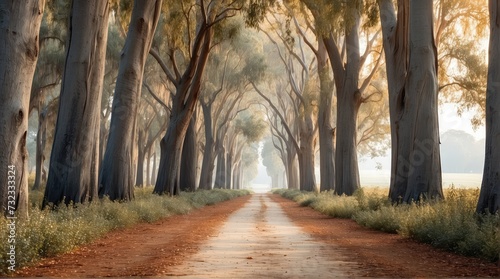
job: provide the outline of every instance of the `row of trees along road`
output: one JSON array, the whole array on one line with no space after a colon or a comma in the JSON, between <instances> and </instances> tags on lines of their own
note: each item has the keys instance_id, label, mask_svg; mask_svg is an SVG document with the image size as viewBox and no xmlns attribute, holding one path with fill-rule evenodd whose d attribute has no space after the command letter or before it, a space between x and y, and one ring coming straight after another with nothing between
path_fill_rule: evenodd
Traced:
<instances>
[{"instance_id":1,"label":"row of trees along road","mask_svg":"<svg viewBox=\"0 0 500 279\"><path fill-rule=\"evenodd\" d=\"M392 160L389 196L394 203L417 201L422 198L443 198L439 147L438 96L459 106L460 110L477 109L474 125L486 124L486 160L477 212L497 212L500 205L499 157L498 80L498 1L446 0L397 0L316 1L302 0L272 1L252 0L218 1L196 0L140 0L6 1L0 2L0 143L3 147L0 152L0 203L6 210L12 177L8 171L15 168L16 208L19 216L27 216L28 174L28 117L37 110L35 189L46 183L43 206L87 202L106 196L113 200L126 201L134 199L134 186L155 184L154 193L174 195L183 190L241 187L252 178L258 161L259 143L264 135L263 160L275 185L284 180L289 188L311 191L333 190L337 194L352 195L359 187L358 152L375 156L382 154L390 147ZM476 43L487 36L487 6L490 14L490 52L488 64ZM319 153L320 172L319 188L315 176L316 158ZM45 158L50 156L49 169L45 170ZM464 38L463 33L476 34Z\"/></svg>"}]
</instances>

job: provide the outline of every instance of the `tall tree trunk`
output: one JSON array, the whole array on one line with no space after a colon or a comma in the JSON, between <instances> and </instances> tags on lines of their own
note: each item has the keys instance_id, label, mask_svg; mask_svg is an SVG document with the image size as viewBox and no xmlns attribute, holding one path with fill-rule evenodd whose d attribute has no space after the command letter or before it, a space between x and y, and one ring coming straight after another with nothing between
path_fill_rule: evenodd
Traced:
<instances>
[{"instance_id":1,"label":"tall tree trunk","mask_svg":"<svg viewBox=\"0 0 500 279\"><path fill-rule=\"evenodd\" d=\"M153 154L153 163L151 177L151 185L155 185L156 181L157 169L157 152L155 151ZM153 145L155 149L156 150L156 145L157 144Z\"/></svg>"},{"instance_id":2,"label":"tall tree trunk","mask_svg":"<svg viewBox=\"0 0 500 279\"><path fill-rule=\"evenodd\" d=\"M318 116L319 144L320 146L320 191L326 191L335 189L335 169L334 158L335 154L334 143L334 130L332 126L332 112L333 86L328 65L326 49L324 45L323 40L319 40L319 45L317 57L318 63L318 68L320 83L320 98Z\"/></svg>"},{"instance_id":3,"label":"tall tree trunk","mask_svg":"<svg viewBox=\"0 0 500 279\"><path fill-rule=\"evenodd\" d=\"M230 151L227 153L226 164L226 173L225 180L226 182L225 189L232 189L232 180L233 162L233 154L230 149Z\"/></svg>"},{"instance_id":4,"label":"tall tree trunk","mask_svg":"<svg viewBox=\"0 0 500 279\"><path fill-rule=\"evenodd\" d=\"M101 117L99 144L99 158L100 162L103 162L104 158L105 150L109 133L108 129L106 128L106 124L107 120L103 120Z\"/></svg>"},{"instance_id":5,"label":"tall tree trunk","mask_svg":"<svg viewBox=\"0 0 500 279\"><path fill-rule=\"evenodd\" d=\"M237 190L241 188L239 184L239 179L241 163L241 160L237 160L239 161L235 164L233 172L233 189Z\"/></svg>"},{"instance_id":6,"label":"tall tree trunk","mask_svg":"<svg viewBox=\"0 0 500 279\"><path fill-rule=\"evenodd\" d=\"M223 189L225 188L226 182L225 184L226 170L226 152L224 147L221 147L217 149L219 150L219 151L217 155L217 163L216 176L215 181L214 188Z\"/></svg>"},{"instance_id":7,"label":"tall tree trunk","mask_svg":"<svg viewBox=\"0 0 500 279\"><path fill-rule=\"evenodd\" d=\"M146 152L145 147L141 145L137 149L137 173L135 179L135 185L139 187L143 187L144 185L144 163L146 154L144 153ZM138 142L141 143L145 141L146 141L147 137L145 134L146 132L141 130L138 134Z\"/></svg>"},{"instance_id":8,"label":"tall tree trunk","mask_svg":"<svg viewBox=\"0 0 500 279\"><path fill-rule=\"evenodd\" d=\"M294 147L289 147L287 153L287 167L286 165L287 179L288 189L299 189L299 175L298 173L296 153Z\"/></svg>"},{"instance_id":9,"label":"tall tree trunk","mask_svg":"<svg viewBox=\"0 0 500 279\"><path fill-rule=\"evenodd\" d=\"M199 188L208 190L212 189L212 183L214 164L214 152L215 150L214 143L215 145L212 124L211 105L206 105L202 104L202 108L204 117L205 143L202 164L200 177Z\"/></svg>"},{"instance_id":10,"label":"tall tree trunk","mask_svg":"<svg viewBox=\"0 0 500 279\"><path fill-rule=\"evenodd\" d=\"M404 87L408 62L408 31L409 1L398 0L398 5L397 14L392 0L378 0L382 28L384 51L385 53L389 98L390 123L391 135L391 175L389 195L390 199L394 202L400 202L405 195L407 182L407 177L404 173L403 165L399 163L399 155L402 152L400 142L407 140L399 136L399 120L404 108L400 101L404 92Z\"/></svg>"},{"instance_id":11,"label":"tall tree trunk","mask_svg":"<svg viewBox=\"0 0 500 279\"><path fill-rule=\"evenodd\" d=\"M105 53L107 37L103 36L102 32L107 30L109 11L109 2L96 0L80 1L73 0L69 25L67 54L61 90L57 123L52 151L47 185L44 197L43 206L50 204L57 205L63 201L67 204L71 202L82 203L91 200L97 193L97 182L94 177L93 164L96 160L96 139L99 135L97 129L97 122L100 112L100 103L105 60L101 54Z\"/></svg>"},{"instance_id":12,"label":"tall tree trunk","mask_svg":"<svg viewBox=\"0 0 500 279\"><path fill-rule=\"evenodd\" d=\"M28 156L26 146L29 110L29 103L33 78L39 52L39 33L45 2L44 0L34 1L14 0L0 2L0 9L1 18L0 23L0 145L0 207L5 215L12 216L15 210L18 217L28 217ZM10 199L15 196L15 203Z\"/></svg>"},{"instance_id":13,"label":"tall tree trunk","mask_svg":"<svg viewBox=\"0 0 500 279\"><path fill-rule=\"evenodd\" d=\"M42 174L44 170L44 165L45 157L44 152L46 143L47 113L46 109L42 109L39 113L38 128L36 139L36 170L35 180L34 184L32 188L34 190L39 190L43 181Z\"/></svg>"},{"instance_id":14,"label":"tall tree trunk","mask_svg":"<svg viewBox=\"0 0 500 279\"><path fill-rule=\"evenodd\" d=\"M345 73L342 86L338 88L337 119L335 161L336 172L335 193L339 195L352 195L360 186L359 173L357 155L357 120L359 108L361 104L361 94L358 88L360 65L359 34L360 18L359 11L354 9L350 14L354 21L351 27L346 29L347 62L345 68Z\"/></svg>"},{"instance_id":15,"label":"tall tree trunk","mask_svg":"<svg viewBox=\"0 0 500 279\"><path fill-rule=\"evenodd\" d=\"M197 157L196 150L197 152L196 139L197 138L196 131L196 114L193 115L189 124L184 141L181 162L180 183L180 187L182 191L196 191L196 179Z\"/></svg>"},{"instance_id":16,"label":"tall tree trunk","mask_svg":"<svg viewBox=\"0 0 500 279\"><path fill-rule=\"evenodd\" d=\"M488 85L486 95L486 139L485 162L482 182L479 200L477 206L477 213L489 213L494 214L500 211L500 115L500 53L500 4L498 0L489 0L490 24L489 60L488 77Z\"/></svg>"},{"instance_id":17,"label":"tall tree trunk","mask_svg":"<svg viewBox=\"0 0 500 279\"><path fill-rule=\"evenodd\" d=\"M315 166L314 160L315 144L315 135L313 122L311 112L305 112L303 119L300 124L300 152L298 153L299 159L300 185L300 190L307 191L316 191Z\"/></svg>"},{"instance_id":18,"label":"tall tree trunk","mask_svg":"<svg viewBox=\"0 0 500 279\"><path fill-rule=\"evenodd\" d=\"M407 170L402 176L407 176L408 182L403 202L419 201L420 197L429 198L443 198L439 141L438 112L437 56L437 52L434 40L433 21L433 0L410 0L409 29L409 64L406 82L399 104L404 107L399 123L401 129L399 138L409 139L408 143L404 141L399 142L403 152L398 156L399 164L406 164Z\"/></svg>"},{"instance_id":19,"label":"tall tree trunk","mask_svg":"<svg viewBox=\"0 0 500 279\"><path fill-rule=\"evenodd\" d=\"M150 146L146 153L146 184L147 186L151 185L151 179L150 181L151 175L151 148Z\"/></svg>"},{"instance_id":20,"label":"tall tree trunk","mask_svg":"<svg viewBox=\"0 0 500 279\"><path fill-rule=\"evenodd\" d=\"M134 198L134 179L133 154L136 146L135 139L138 107L141 93L144 68L161 11L162 0L135 0L127 37L121 58L119 71L116 84L117 84L113 100L113 104L109 138L104 158L100 182L100 196L106 195L112 200L130 200ZM143 160L138 162L139 175L143 177ZM142 151L142 159L144 159L144 149Z\"/></svg>"},{"instance_id":21,"label":"tall tree trunk","mask_svg":"<svg viewBox=\"0 0 500 279\"><path fill-rule=\"evenodd\" d=\"M154 193L162 194L167 193L171 195L178 193L180 189L173 189L179 186L178 179L178 175L180 171L180 163L183 143L190 120L193 115L196 103L200 92L201 80L209 55L213 33L212 27L204 26L200 28L198 37L193 50L200 49L200 53L195 53L195 57L192 57L191 66L196 68L194 76L191 83L184 82L177 88L177 92L172 105L172 113L168 129L165 136L161 141L161 152L159 169L157 181L155 186ZM196 45L197 43L201 44L201 48ZM189 70L185 73L189 74Z\"/></svg>"}]
</instances>

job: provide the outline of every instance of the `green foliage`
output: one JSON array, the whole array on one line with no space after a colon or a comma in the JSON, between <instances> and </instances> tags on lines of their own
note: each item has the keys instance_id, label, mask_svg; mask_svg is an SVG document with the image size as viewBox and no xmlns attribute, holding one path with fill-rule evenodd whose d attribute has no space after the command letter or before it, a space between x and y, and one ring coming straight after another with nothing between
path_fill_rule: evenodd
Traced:
<instances>
[{"instance_id":1,"label":"green foliage","mask_svg":"<svg viewBox=\"0 0 500 279\"><path fill-rule=\"evenodd\" d=\"M277 1L275 0L249 0L247 5L245 9L245 22L247 26L252 27L257 27L264 19L267 12L269 8L274 7Z\"/></svg>"},{"instance_id":2,"label":"green foliage","mask_svg":"<svg viewBox=\"0 0 500 279\"><path fill-rule=\"evenodd\" d=\"M106 199L87 205L70 206L53 211L46 210L42 211L38 210L42 196L35 192L31 192L30 203L35 206L30 209L30 220L18 220L16 226L16 264L17 268L34 263L43 257L48 257L70 251L78 246L89 242L103 235L113 229L129 227L139 222L153 222L174 214L185 214L196 208L211 205L237 197L249 194L247 190L226 190L198 191L190 193L183 193L178 197L151 195L152 188L142 188L135 191L136 197L134 201L126 203L112 202ZM7 219L0 217L0 243L7 244L8 233ZM0 261L5 263L8 245L0 245ZM0 265L0 273L7 274L7 265Z\"/></svg>"},{"instance_id":3,"label":"green foliage","mask_svg":"<svg viewBox=\"0 0 500 279\"><path fill-rule=\"evenodd\" d=\"M235 122L235 128L244 135L246 139L250 142L256 142L260 140L266 130L267 126L263 119L262 115L258 113L251 114L247 112L241 112Z\"/></svg>"},{"instance_id":4,"label":"green foliage","mask_svg":"<svg viewBox=\"0 0 500 279\"><path fill-rule=\"evenodd\" d=\"M268 67L265 61L265 58L261 55L256 55L252 57L247 57L246 62L246 64L243 70L244 75L246 76L248 80L252 82L257 83L263 79L264 79L267 68Z\"/></svg>"},{"instance_id":5,"label":"green foliage","mask_svg":"<svg viewBox=\"0 0 500 279\"><path fill-rule=\"evenodd\" d=\"M393 206L382 192L377 190L360 190L353 197L337 196L330 192L316 193L308 193L295 190L287 190L281 189L273 192L295 201L304 206L309 206L318 211L334 217L345 218L351 218L363 226L391 233L398 233L406 237L430 244L436 247L464 255L484 258L493 261L499 261L500 241L500 215L479 216L475 214L475 206L477 202L478 190L458 190L452 188L446 192L446 200L437 202Z\"/></svg>"}]
</instances>

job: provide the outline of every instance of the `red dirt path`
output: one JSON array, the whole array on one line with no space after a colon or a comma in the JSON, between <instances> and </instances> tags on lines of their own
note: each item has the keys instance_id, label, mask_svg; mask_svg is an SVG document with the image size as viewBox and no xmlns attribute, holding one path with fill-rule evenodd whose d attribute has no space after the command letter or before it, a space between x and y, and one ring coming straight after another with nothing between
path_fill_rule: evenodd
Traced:
<instances>
[{"instance_id":1,"label":"red dirt path","mask_svg":"<svg viewBox=\"0 0 500 279\"><path fill-rule=\"evenodd\" d=\"M187 215L173 216L153 224L142 224L132 228L111 232L101 239L67 254L43 260L34 266L19 270L16 276L42 277L65 277L69 278L82 277L159 276L168 274L172 267L179 265L196 252L207 239L216 236L219 229L231 213L245 205L250 197L242 197L234 200L196 210ZM350 260L361 264L360 268L365 276L378 277L500 277L500 269L497 265L480 260L456 255L435 249L427 245L414 242L396 235L388 234L363 228L350 220L334 219L275 195L271 195L272 200L282 206L289 218L315 239L327 245L331 244Z\"/></svg>"},{"instance_id":2,"label":"red dirt path","mask_svg":"<svg viewBox=\"0 0 500 279\"><path fill-rule=\"evenodd\" d=\"M407 239L395 234L390 234L361 227L354 220L336 219L319 213L308 207L302 207L296 203L276 195L272 195L272 200L280 204L289 218L301 227L315 238L325 243L332 243L344 249L345 255L353 261L359 262L363 266L369 270L369 274L364 275L372 277L423 277L427 278L444 277L500 277L500 266L480 259L465 257L437 249L429 245Z\"/></svg>"}]
</instances>

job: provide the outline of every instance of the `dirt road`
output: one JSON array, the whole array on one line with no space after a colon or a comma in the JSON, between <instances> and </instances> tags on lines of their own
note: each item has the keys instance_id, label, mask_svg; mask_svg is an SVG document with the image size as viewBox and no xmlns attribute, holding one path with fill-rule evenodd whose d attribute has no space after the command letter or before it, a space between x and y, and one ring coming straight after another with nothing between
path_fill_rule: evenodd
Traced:
<instances>
[{"instance_id":1,"label":"dirt road","mask_svg":"<svg viewBox=\"0 0 500 279\"><path fill-rule=\"evenodd\" d=\"M429 246L396 236L366 229L359 226L351 220L334 219L275 195L265 194L240 198L213 206L206 207L183 216L173 216L153 224L144 224L128 229L112 232L102 239L64 255L44 260L35 266L18 271L17 276L40 277L114 277L147 276L193 278L316 278L363 277L418 277L422 278L451 277L500 277L500 268L494 264L437 250Z\"/></svg>"},{"instance_id":2,"label":"dirt road","mask_svg":"<svg viewBox=\"0 0 500 279\"><path fill-rule=\"evenodd\" d=\"M199 252L191 257L181 265L176 267L169 275L174 276L186 276L186 278L283 278L287 277L298 278L315 278L323 277L334 278L360 275L358 264L347 262L338 248L332 245L323 245L306 234L285 215L278 204L271 201L267 195L255 194L246 206L233 214L219 231L217 236L211 239L201 247Z\"/></svg>"}]
</instances>

